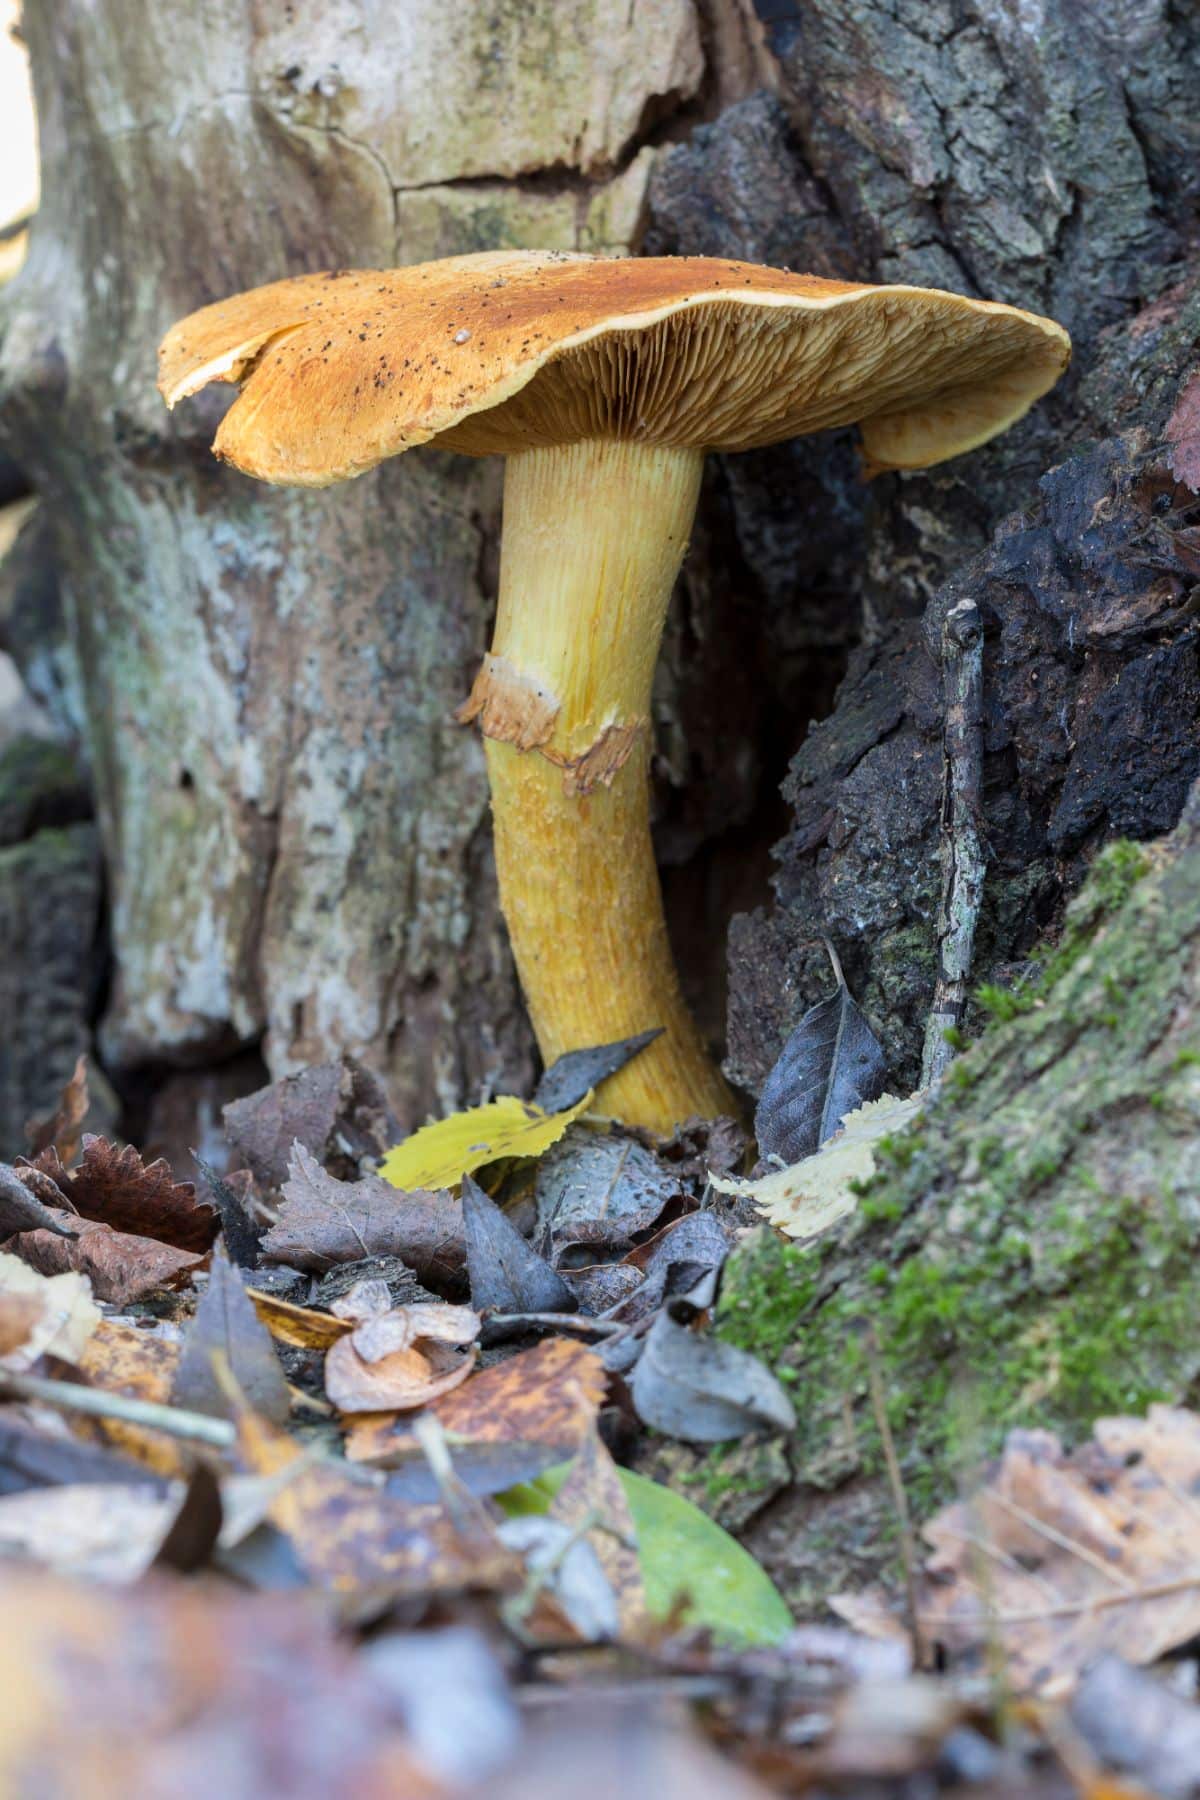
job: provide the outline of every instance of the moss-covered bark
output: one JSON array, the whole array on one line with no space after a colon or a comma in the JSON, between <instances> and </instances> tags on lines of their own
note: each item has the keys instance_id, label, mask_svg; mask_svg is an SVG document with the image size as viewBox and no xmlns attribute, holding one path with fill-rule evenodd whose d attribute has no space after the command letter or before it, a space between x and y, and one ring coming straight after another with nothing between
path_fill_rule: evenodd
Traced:
<instances>
[{"instance_id":1,"label":"moss-covered bark","mask_svg":"<svg viewBox=\"0 0 1200 1800\"><path fill-rule=\"evenodd\" d=\"M889 1414L913 1508L923 1515L1015 1424L1047 1426L1077 1441L1097 1416L1189 1395L1200 1369L1200 1030L1200 794L1195 791L1177 833L1157 846L1112 845L1102 854L1038 980L1015 994L991 996L995 1020L980 1042L952 1066L940 1099L918 1128L887 1144L855 1215L839 1233L805 1249L760 1232L733 1261L725 1280L718 1327L728 1339L766 1355L789 1382L801 1423L792 1452L797 1485L756 1527L756 1545L801 1600L813 1601L844 1577L885 1569L891 1557L890 1510L882 1481L879 1436L867 1395L868 1321L877 1344ZM828 1531L821 1590L808 1580L809 1551L802 1531ZM854 1524L839 1541L838 1519Z\"/></svg>"}]
</instances>

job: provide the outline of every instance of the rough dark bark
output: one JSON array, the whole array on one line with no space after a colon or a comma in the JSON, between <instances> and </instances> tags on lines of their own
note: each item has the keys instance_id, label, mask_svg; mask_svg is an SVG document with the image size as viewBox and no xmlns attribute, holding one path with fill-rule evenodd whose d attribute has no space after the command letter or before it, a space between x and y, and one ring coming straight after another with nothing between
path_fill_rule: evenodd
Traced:
<instances>
[{"instance_id":1,"label":"rough dark bark","mask_svg":"<svg viewBox=\"0 0 1200 1800\"><path fill-rule=\"evenodd\" d=\"M885 478L865 493L835 444L801 445L725 462L721 475L737 541L762 598L774 669L785 669L788 630L863 638L831 720L799 748L785 792L795 821L782 845L775 912L740 919L731 938L730 1074L755 1090L792 1025L821 990L821 954L803 948L819 928L830 932L892 1058L896 1083L912 1082L933 978L940 689L929 645L951 600L968 591L983 605L987 632L989 873L978 968L1001 977L1058 911L1096 846L1114 831L1150 836L1173 823L1194 766L1196 649L1185 606L1196 575L1189 493L1180 495L1154 450L1194 357L1196 317L1187 256L1198 226L1200 23L1194 8L1150 0L1099 10L1070 1L760 0L776 90L737 103L664 157L651 182L650 247L764 256L817 271L946 285L1027 305L1060 318L1076 338L1074 374L1023 424L990 447L926 475ZM773 490L792 494L790 506L765 504ZM779 693L767 676L768 715Z\"/></svg>"},{"instance_id":2,"label":"rough dark bark","mask_svg":"<svg viewBox=\"0 0 1200 1800\"><path fill-rule=\"evenodd\" d=\"M1124 328L1113 328L1079 400L1085 418L1107 420L1107 429L1041 478L1033 505L1002 523L988 549L968 560L935 594L924 620L899 620L855 653L833 714L814 730L796 755L785 788L795 822L778 850L777 906L737 920L732 933L731 1057L736 1076L758 1087L793 1024L822 986L822 961L804 945L817 923L839 946L853 987L885 1043L895 1086L916 1086L923 1029L935 975L942 714L939 641L944 615L963 598L977 602L985 622L983 821L987 860L975 979L1008 981L1075 888L1097 846L1114 835L1149 838L1172 826L1200 761L1200 645L1194 611L1200 505L1191 489L1171 475L1165 429L1198 363L1194 347L1200 327L1200 283L1194 275Z\"/></svg>"},{"instance_id":3,"label":"rough dark bark","mask_svg":"<svg viewBox=\"0 0 1200 1800\"><path fill-rule=\"evenodd\" d=\"M22 737L0 749L0 1016L4 1022L0 1045L0 1160L9 1160L28 1148L24 1127L29 1118L50 1109L86 1044L102 966L99 937L102 879L100 851L95 826L89 822L90 798L72 759L54 744Z\"/></svg>"}]
</instances>

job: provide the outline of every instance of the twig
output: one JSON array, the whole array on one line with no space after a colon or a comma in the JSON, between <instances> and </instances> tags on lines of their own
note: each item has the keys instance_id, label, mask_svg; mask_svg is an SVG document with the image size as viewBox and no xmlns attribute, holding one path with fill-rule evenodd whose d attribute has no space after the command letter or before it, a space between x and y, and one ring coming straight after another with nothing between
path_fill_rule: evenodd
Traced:
<instances>
[{"instance_id":1,"label":"twig","mask_svg":"<svg viewBox=\"0 0 1200 1800\"><path fill-rule=\"evenodd\" d=\"M973 599L966 599L951 608L944 621L941 644L944 700L943 775L940 851L942 886L937 926L938 970L923 1052L922 1085L927 1086L942 1076L954 1052L945 1035L959 1024L964 1009L971 970L974 940L985 876L985 856L981 832L983 752L983 630L979 608Z\"/></svg>"},{"instance_id":2,"label":"twig","mask_svg":"<svg viewBox=\"0 0 1200 1800\"><path fill-rule=\"evenodd\" d=\"M911 1517L887 1412L881 1371L877 1336L873 1324L868 1322L865 1328L865 1344L869 1389L872 1408L882 1444L889 1483L900 1529L901 1553L905 1577L907 1621L912 1642L914 1664L919 1670L928 1667L921 1625L916 1571L917 1553Z\"/></svg>"},{"instance_id":3,"label":"twig","mask_svg":"<svg viewBox=\"0 0 1200 1800\"><path fill-rule=\"evenodd\" d=\"M236 1431L231 1422L202 1414L125 1396L79 1386L74 1383L2 1371L0 1375L0 1397L15 1397L39 1402L60 1410L74 1411L102 1418L109 1418L159 1431L170 1436L202 1442L219 1449L230 1449L236 1441Z\"/></svg>"},{"instance_id":4,"label":"twig","mask_svg":"<svg viewBox=\"0 0 1200 1800\"><path fill-rule=\"evenodd\" d=\"M603 1336L616 1334L628 1330L628 1326L618 1321L597 1317L551 1312L489 1313L486 1318L488 1324L504 1326L522 1324L559 1331L573 1331Z\"/></svg>"}]
</instances>

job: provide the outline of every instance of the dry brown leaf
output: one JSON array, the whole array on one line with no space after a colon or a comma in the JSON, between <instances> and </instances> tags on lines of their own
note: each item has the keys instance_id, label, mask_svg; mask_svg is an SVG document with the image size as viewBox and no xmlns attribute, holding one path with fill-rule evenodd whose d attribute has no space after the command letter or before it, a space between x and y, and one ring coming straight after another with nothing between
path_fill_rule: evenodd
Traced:
<instances>
[{"instance_id":1,"label":"dry brown leaf","mask_svg":"<svg viewBox=\"0 0 1200 1800\"><path fill-rule=\"evenodd\" d=\"M401 1192L376 1175L352 1182L340 1181L325 1171L302 1146L296 1143L277 1221L262 1239L263 1259L322 1274L335 1265L377 1256L399 1256L425 1284L440 1288L448 1283L461 1282L465 1250L461 1203L445 1192Z\"/></svg>"},{"instance_id":2,"label":"dry brown leaf","mask_svg":"<svg viewBox=\"0 0 1200 1800\"><path fill-rule=\"evenodd\" d=\"M44 1354L52 1354L66 1362L77 1363L101 1318L86 1276L72 1271L52 1277L42 1275L14 1256L0 1253L0 1351L7 1367L16 1371L27 1370ZM20 1329L21 1316L27 1321L24 1331ZM17 1331L15 1341L5 1341Z\"/></svg>"},{"instance_id":3,"label":"dry brown leaf","mask_svg":"<svg viewBox=\"0 0 1200 1800\"><path fill-rule=\"evenodd\" d=\"M407 1800L433 1800L447 1791L423 1774L395 1721L395 1709L361 1660L305 1596L242 1593L158 1575L130 1590L107 1590L38 1573L0 1567L0 1602L6 1626L0 1640L0 1793L80 1796L191 1794L200 1791L201 1771L234 1770L232 1781L217 1781L212 1792L402 1796Z\"/></svg>"},{"instance_id":4,"label":"dry brown leaf","mask_svg":"<svg viewBox=\"0 0 1200 1800\"><path fill-rule=\"evenodd\" d=\"M919 1595L919 1621L926 1640L982 1659L993 1645L1003 1652L1014 1688L1046 1694L1069 1688L1083 1667L1107 1651L1137 1665L1156 1660L1200 1631L1200 1415L1160 1405L1151 1408L1147 1419L1119 1418L1096 1422L1093 1440L1068 1456L1052 1433L1012 1431L999 1462L978 1494L939 1513L923 1530L935 1553L927 1561Z\"/></svg>"},{"instance_id":5,"label":"dry brown leaf","mask_svg":"<svg viewBox=\"0 0 1200 1800\"><path fill-rule=\"evenodd\" d=\"M205 1258L153 1239L115 1231L107 1225L87 1218L75 1219L64 1213L56 1216L63 1223L70 1222L76 1235L65 1238L44 1230L21 1233L10 1240L9 1248L31 1267L48 1276L75 1269L89 1277L96 1299L123 1307L162 1288L179 1285Z\"/></svg>"},{"instance_id":6,"label":"dry brown leaf","mask_svg":"<svg viewBox=\"0 0 1200 1800\"><path fill-rule=\"evenodd\" d=\"M472 1514L468 1529L439 1504L412 1504L396 1499L381 1488L363 1484L331 1462L312 1463L293 1439L246 1410L238 1418L240 1452L248 1468L270 1477L303 1463L293 1479L281 1485L268 1510L269 1519L289 1538L298 1559L312 1581L342 1590L368 1589L422 1595L476 1588L509 1588L521 1580L519 1560L503 1546L481 1514Z\"/></svg>"},{"instance_id":7,"label":"dry brown leaf","mask_svg":"<svg viewBox=\"0 0 1200 1800\"><path fill-rule=\"evenodd\" d=\"M327 1397L343 1413L373 1413L414 1409L425 1406L463 1383L473 1371L476 1356L430 1339L368 1361L358 1350L355 1337L342 1339L329 1350L325 1359L324 1380Z\"/></svg>"},{"instance_id":8,"label":"dry brown leaf","mask_svg":"<svg viewBox=\"0 0 1200 1800\"><path fill-rule=\"evenodd\" d=\"M86 1056L80 1055L71 1076L61 1091L55 1110L44 1119L31 1119L24 1127L30 1155L35 1158L48 1149L56 1154L56 1159L68 1167L78 1155L83 1125L90 1105L86 1068Z\"/></svg>"},{"instance_id":9,"label":"dry brown leaf","mask_svg":"<svg viewBox=\"0 0 1200 1800\"><path fill-rule=\"evenodd\" d=\"M305 1349L326 1350L353 1330L352 1322L329 1313L288 1303L250 1286L246 1291L261 1321L276 1339L291 1346Z\"/></svg>"},{"instance_id":10,"label":"dry brown leaf","mask_svg":"<svg viewBox=\"0 0 1200 1800\"><path fill-rule=\"evenodd\" d=\"M1164 435L1168 449L1167 462L1172 475L1195 493L1200 493L1200 375L1195 375L1183 388L1164 430Z\"/></svg>"},{"instance_id":11,"label":"dry brown leaf","mask_svg":"<svg viewBox=\"0 0 1200 1800\"><path fill-rule=\"evenodd\" d=\"M568 1338L554 1338L480 1372L430 1408L448 1435L479 1443L528 1442L555 1445L568 1455L582 1444L598 1412L606 1390L608 1372L594 1351ZM351 1460L383 1463L410 1455L416 1444L405 1417L385 1415L356 1422L347 1438L346 1453Z\"/></svg>"},{"instance_id":12,"label":"dry brown leaf","mask_svg":"<svg viewBox=\"0 0 1200 1800\"><path fill-rule=\"evenodd\" d=\"M147 1166L132 1145L121 1148L97 1136L84 1136L82 1159L77 1169L67 1172L51 1148L39 1155L31 1167L50 1177L83 1218L99 1221L120 1232L158 1240L182 1250L203 1253L211 1247L220 1230L219 1216L213 1207L197 1197L194 1183L176 1182L168 1164L162 1158Z\"/></svg>"},{"instance_id":13,"label":"dry brown leaf","mask_svg":"<svg viewBox=\"0 0 1200 1800\"><path fill-rule=\"evenodd\" d=\"M362 1322L354 1330L353 1341L356 1351L366 1362L375 1362L396 1352L426 1342L450 1345L465 1345L474 1342L481 1330L481 1317L470 1308L430 1303L415 1303L387 1310Z\"/></svg>"},{"instance_id":14,"label":"dry brown leaf","mask_svg":"<svg viewBox=\"0 0 1200 1800\"><path fill-rule=\"evenodd\" d=\"M437 1303L417 1303L393 1308L387 1283L380 1280L359 1281L334 1304L335 1311L346 1321L356 1321L352 1335L333 1345L326 1358L324 1374L327 1397L344 1413L378 1412L421 1408L465 1382L474 1367L476 1353L462 1354L460 1347L473 1344L481 1329L481 1319L472 1309Z\"/></svg>"},{"instance_id":15,"label":"dry brown leaf","mask_svg":"<svg viewBox=\"0 0 1200 1800\"><path fill-rule=\"evenodd\" d=\"M102 1319L78 1360L78 1371L89 1387L160 1404L168 1404L181 1347L178 1337L165 1335L162 1330L141 1329L116 1320ZM178 1443L154 1431L116 1420L72 1415L70 1419L73 1435L129 1456L158 1475L173 1477L185 1471L187 1453Z\"/></svg>"}]
</instances>

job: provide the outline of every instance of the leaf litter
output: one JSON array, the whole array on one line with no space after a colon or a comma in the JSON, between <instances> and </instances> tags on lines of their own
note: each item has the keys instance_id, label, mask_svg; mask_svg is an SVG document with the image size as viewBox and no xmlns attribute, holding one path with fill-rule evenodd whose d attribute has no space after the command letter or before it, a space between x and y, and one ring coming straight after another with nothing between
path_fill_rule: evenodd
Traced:
<instances>
[{"instance_id":1,"label":"leaf litter","mask_svg":"<svg viewBox=\"0 0 1200 1800\"><path fill-rule=\"evenodd\" d=\"M749 1553L684 1496L621 1466L647 1432L686 1444L768 1440L804 1427L767 1366L711 1335L706 1318L740 1215L719 1196L744 1160L737 1128L692 1123L657 1150L630 1134L581 1122L607 1048L559 1072L554 1108L478 1109L406 1141L420 1186L395 1186L375 1171L395 1136L379 1085L347 1060L241 1110L236 1131L258 1164L266 1223L238 1237L239 1269L216 1238L234 1214L128 1148L83 1136L77 1091L58 1132L11 1181L69 1237L20 1212L0 1260L0 1591L24 1650L5 1691L29 1701L19 1754L31 1745L74 1786L110 1764L131 1794L201 1742L208 1761L234 1730L242 1760L291 1793L292 1754L324 1768L311 1720L353 1720L358 1734L321 1791L387 1791L455 1797L473 1783L537 1794L539 1718L556 1734L578 1705L595 1721L619 1694L655 1722L645 1752L721 1794L898 1780L939 1767L966 1790L968 1768L1015 1793L1014 1774L1075 1734L1074 1769L1104 1733L1087 1719L1087 1669L1154 1661L1200 1629L1193 1560L1200 1423L1168 1409L1099 1427L1089 1460L1027 1434L985 1494L930 1523L919 1624L964 1675L936 1679L911 1671L903 1623L865 1598L841 1604L887 1643L828 1626L793 1630L784 1603ZM1011 1683L1053 1705L1053 1671L1083 1670L1077 1718L1035 1733L1015 1764L977 1683L1000 1643ZM853 1181L837 1152L875 1141L886 1109L870 1105L798 1167L807 1206ZM106 1705L83 1744L57 1672L98 1631L105 1641ZM154 1703L166 1706L154 1748L145 1739L144 1654L123 1668L119 1643L164 1643ZM245 1657L287 1621L287 1693ZM1152 1739L1131 1729L1105 1754L1137 1772ZM171 1645L221 1644L211 1669L183 1665L161 1635L171 1619ZM846 1091L835 1045L821 1103L826 1124ZM185 1732L170 1693L204 1698L205 1722ZM18 1750L0 1735L0 1786L11 1786ZM251 1170L210 1181L248 1192ZM843 1040L855 1030L840 990Z\"/></svg>"}]
</instances>

